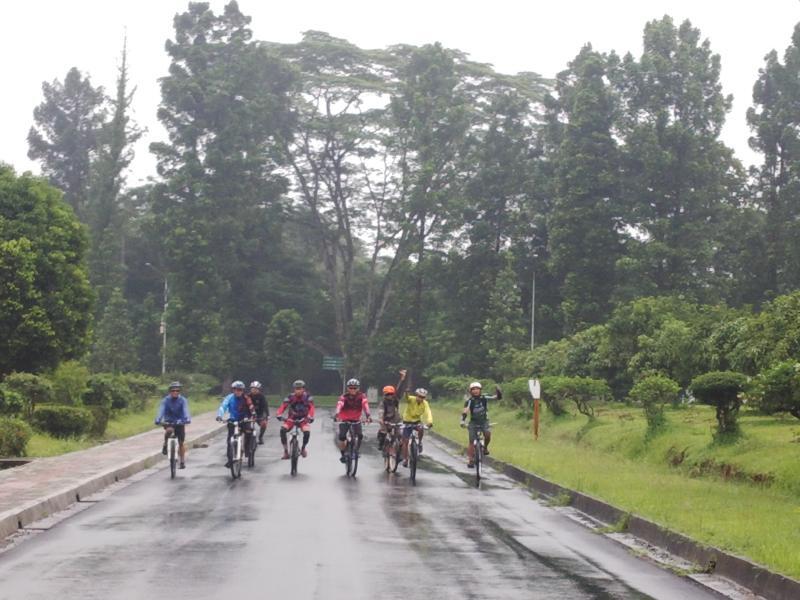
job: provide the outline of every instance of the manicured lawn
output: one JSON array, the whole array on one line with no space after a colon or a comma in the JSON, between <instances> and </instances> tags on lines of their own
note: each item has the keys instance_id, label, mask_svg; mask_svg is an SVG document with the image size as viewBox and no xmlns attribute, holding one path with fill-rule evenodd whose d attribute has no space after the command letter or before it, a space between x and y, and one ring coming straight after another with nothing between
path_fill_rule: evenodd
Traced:
<instances>
[{"instance_id":1,"label":"manicured lawn","mask_svg":"<svg viewBox=\"0 0 800 600\"><path fill-rule=\"evenodd\" d=\"M790 576L800 577L800 446L800 420L747 415L740 418L743 434L738 442L720 445L713 442L714 415L710 407L698 406L667 410L668 427L648 440L642 410L621 405L610 405L597 410L597 420L589 426L585 417L572 415L556 419L544 412L539 441L533 441L530 422L514 409L494 406L490 419L497 423L491 447L493 456L519 466L565 486L599 497L625 510L646 517L696 539L744 555ZM458 426L461 402L441 402L434 405L436 431L465 444L467 433Z\"/></svg>"}]
</instances>

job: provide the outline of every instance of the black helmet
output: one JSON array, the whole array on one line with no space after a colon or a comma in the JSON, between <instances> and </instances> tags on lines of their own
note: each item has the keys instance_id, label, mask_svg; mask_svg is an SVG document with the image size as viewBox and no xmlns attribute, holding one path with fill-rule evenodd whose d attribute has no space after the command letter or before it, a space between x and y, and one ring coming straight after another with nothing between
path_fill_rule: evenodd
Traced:
<instances>
[{"instance_id":1,"label":"black helmet","mask_svg":"<svg viewBox=\"0 0 800 600\"><path fill-rule=\"evenodd\" d=\"M181 390L182 386L180 382L178 381L173 381L169 386L169 391L176 390Z\"/></svg>"},{"instance_id":2,"label":"black helmet","mask_svg":"<svg viewBox=\"0 0 800 600\"><path fill-rule=\"evenodd\" d=\"M359 380L355 378L351 378L346 382L346 386L349 387L360 387L360 384Z\"/></svg>"}]
</instances>

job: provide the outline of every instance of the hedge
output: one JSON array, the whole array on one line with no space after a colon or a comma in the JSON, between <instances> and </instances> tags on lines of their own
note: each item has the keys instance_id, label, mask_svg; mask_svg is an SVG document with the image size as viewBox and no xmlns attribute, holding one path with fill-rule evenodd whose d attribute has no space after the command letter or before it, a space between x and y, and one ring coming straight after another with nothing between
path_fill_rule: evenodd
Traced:
<instances>
[{"instance_id":1,"label":"hedge","mask_svg":"<svg viewBox=\"0 0 800 600\"><path fill-rule=\"evenodd\" d=\"M7 457L14 457L25 456L27 443L32 435L32 431L30 426L22 420L13 418L0 418L0 456Z\"/></svg>"},{"instance_id":2,"label":"hedge","mask_svg":"<svg viewBox=\"0 0 800 600\"><path fill-rule=\"evenodd\" d=\"M57 405L39 405L34 411L32 419L34 427L50 435L63 438L83 435L91 429L94 423L92 412L86 408Z\"/></svg>"}]
</instances>

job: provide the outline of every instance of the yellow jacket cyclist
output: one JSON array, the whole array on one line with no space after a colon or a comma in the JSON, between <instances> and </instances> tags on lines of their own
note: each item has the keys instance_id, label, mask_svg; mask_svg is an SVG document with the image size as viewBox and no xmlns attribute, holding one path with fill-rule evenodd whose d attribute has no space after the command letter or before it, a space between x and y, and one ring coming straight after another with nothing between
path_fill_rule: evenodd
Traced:
<instances>
[{"instance_id":1,"label":"yellow jacket cyclist","mask_svg":"<svg viewBox=\"0 0 800 600\"><path fill-rule=\"evenodd\" d=\"M424 430L420 426L421 422L425 424L429 427L433 427L433 421L431 409L427 400L428 392L423 388L418 388L413 395L406 394L406 403L403 414L403 466L408 467L408 450L411 434L414 429L418 429L419 447L419 453L421 454L423 449L422 442Z\"/></svg>"}]
</instances>

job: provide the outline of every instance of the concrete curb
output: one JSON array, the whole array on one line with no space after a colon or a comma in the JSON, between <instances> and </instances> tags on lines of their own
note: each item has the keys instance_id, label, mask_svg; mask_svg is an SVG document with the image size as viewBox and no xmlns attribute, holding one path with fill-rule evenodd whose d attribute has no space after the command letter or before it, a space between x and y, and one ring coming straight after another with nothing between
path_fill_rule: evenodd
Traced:
<instances>
[{"instance_id":1,"label":"concrete curb","mask_svg":"<svg viewBox=\"0 0 800 600\"><path fill-rule=\"evenodd\" d=\"M81 500L116 482L129 477L152 466L164 458L159 450L151 454L144 455L87 478L7 511L0 513L0 541L32 523L60 511ZM219 426L210 431L206 431L191 439L187 434L186 445L191 448L208 440L224 430L224 426Z\"/></svg>"},{"instance_id":2,"label":"concrete curb","mask_svg":"<svg viewBox=\"0 0 800 600\"><path fill-rule=\"evenodd\" d=\"M670 530L644 518L634 515L596 498L554 483L515 466L487 456L485 462L500 472L534 490L547 496L569 495L569 505L594 518L610 525L617 524L623 519L628 519L626 532L672 554L700 566L704 571L724 577L757 594L773 600L797 600L800 596L800 581L771 571L766 568L747 559L696 541L682 534ZM461 452L465 447L433 431L427 433L449 448Z\"/></svg>"}]
</instances>

